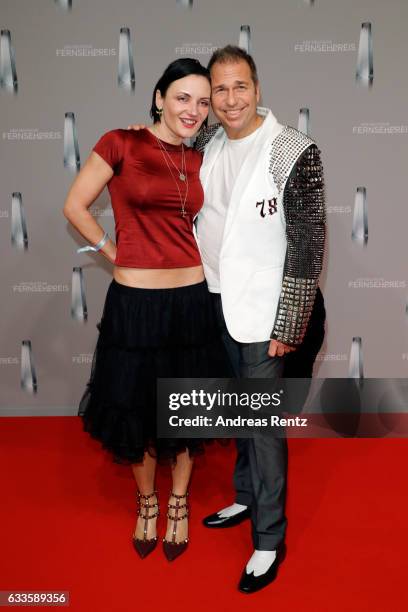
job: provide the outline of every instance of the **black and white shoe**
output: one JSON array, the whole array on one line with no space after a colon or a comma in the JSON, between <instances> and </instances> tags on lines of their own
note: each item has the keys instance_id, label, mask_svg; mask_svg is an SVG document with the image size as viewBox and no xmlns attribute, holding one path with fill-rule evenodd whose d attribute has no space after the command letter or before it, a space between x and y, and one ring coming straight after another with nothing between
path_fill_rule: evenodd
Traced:
<instances>
[{"instance_id":1,"label":"black and white shoe","mask_svg":"<svg viewBox=\"0 0 408 612\"><path fill-rule=\"evenodd\" d=\"M250 594L258 591L265 587L275 580L280 563L282 563L286 555L286 545L283 543L278 547L276 557L272 564L266 572L256 577L252 571L249 575L245 566L238 586L238 590L243 593Z\"/></svg>"},{"instance_id":2,"label":"black and white shoe","mask_svg":"<svg viewBox=\"0 0 408 612\"><path fill-rule=\"evenodd\" d=\"M237 525L248 518L250 518L251 512L250 506L244 510L237 513L229 517L220 517L219 512L212 514L206 517L202 520L203 525L209 528L223 528L232 527Z\"/></svg>"}]
</instances>

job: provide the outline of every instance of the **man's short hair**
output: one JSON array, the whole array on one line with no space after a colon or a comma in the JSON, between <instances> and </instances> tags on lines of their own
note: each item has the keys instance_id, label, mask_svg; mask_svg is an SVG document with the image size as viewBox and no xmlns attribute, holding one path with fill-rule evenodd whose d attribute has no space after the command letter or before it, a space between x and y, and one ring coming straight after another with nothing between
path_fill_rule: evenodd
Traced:
<instances>
[{"instance_id":1,"label":"man's short hair","mask_svg":"<svg viewBox=\"0 0 408 612\"><path fill-rule=\"evenodd\" d=\"M218 49L212 54L207 67L209 71L215 63L231 63L243 60L248 63L251 73L251 77L255 85L257 85L259 81L256 66L252 56L243 49L237 46L232 45L228 45Z\"/></svg>"}]
</instances>

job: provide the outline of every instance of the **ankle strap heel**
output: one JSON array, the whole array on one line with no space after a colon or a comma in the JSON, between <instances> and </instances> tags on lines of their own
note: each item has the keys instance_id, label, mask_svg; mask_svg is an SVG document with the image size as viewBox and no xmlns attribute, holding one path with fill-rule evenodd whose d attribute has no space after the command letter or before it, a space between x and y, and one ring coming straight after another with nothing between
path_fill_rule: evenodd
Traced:
<instances>
[{"instance_id":1,"label":"ankle strap heel","mask_svg":"<svg viewBox=\"0 0 408 612\"><path fill-rule=\"evenodd\" d=\"M149 539L147 537L148 521L159 516L159 506L158 502L153 503L149 503L149 501L152 497L157 496L157 491L154 491L150 494L144 495L137 491L138 513L138 517L144 518L143 539L137 538L133 535L133 544L136 550L141 557L144 558L153 551L157 544L157 536ZM157 508L156 512L150 515L149 514L150 508Z\"/></svg>"},{"instance_id":2,"label":"ankle strap heel","mask_svg":"<svg viewBox=\"0 0 408 612\"><path fill-rule=\"evenodd\" d=\"M187 538L181 542L176 542L176 538L178 521L187 519L189 515L189 507L187 503L188 492L183 495L179 495L172 492L169 494L177 500L175 504L168 503L168 508L167 517L174 522L171 541L169 541L163 538L163 548L166 558L170 561L172 561L186 550L189 539ZM184 514L180 516L178 512L182 509L185 509ZM169 510L174 510L174 515L170 514ZM185 503L179 503L185 498Z\"/></svg>"}]
</instances>

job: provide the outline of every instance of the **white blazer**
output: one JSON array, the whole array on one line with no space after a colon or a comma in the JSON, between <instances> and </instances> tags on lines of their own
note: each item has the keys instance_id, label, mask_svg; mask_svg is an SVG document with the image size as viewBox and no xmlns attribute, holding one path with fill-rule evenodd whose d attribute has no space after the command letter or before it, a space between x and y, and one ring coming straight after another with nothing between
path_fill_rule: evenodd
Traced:
<instances>
[{"instance_id":1,"label":"white blazer","mask_svg":"<svg viewBox=\"0 0 408 612\"><path fill-rule=\"evenodd\" d=\"M274 325L282 284L283 271L287 247L285 214L283 208L283 197L284 185L297 158L314 141L299 132L301 144L297 143L295 155L272 146L285 127L277 121L270 109L258 107L258 113L263 114L265 118L241 168L232 191L226 217L219 262L221 300L227 328L233 338L241 343L259 342L269 340ZM221 125L206 147L200 174L205 193L211 179L211 172L227 137ZM271 170L277 154L285 160L280 165L278 174ZM200 213L197 218L196 228L198 244L200 243ZM206 262L203 256L203 265L206 272ZM279 183L275 180L278 175Z\"/></svg>"}]
</instances>

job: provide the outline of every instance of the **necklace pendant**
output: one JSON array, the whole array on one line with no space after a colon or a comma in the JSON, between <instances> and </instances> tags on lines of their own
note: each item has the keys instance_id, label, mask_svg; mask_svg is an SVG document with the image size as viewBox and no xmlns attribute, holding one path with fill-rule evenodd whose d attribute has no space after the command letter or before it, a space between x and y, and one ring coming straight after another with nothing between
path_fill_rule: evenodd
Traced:
<instances>
[{"instance_id":1,"label":"necklace pendant","mask_svg":"<svg viewBox=\"0 0 408 612\"><path fill-rule=\"evenodd\" d=\"M185 181L186 179L186 177L184 173L179 173L179 178L181 181Z\"/></svg>"},{"instance_id":2,"label":"necklace pendant","mask_svg":"<svg viewBox=\"0 0 408 612\"><path fill-rule=\"evenodd\" d=\"M185 218L187 213L185 213L187 212L183 209L182 208L180 212L182 217Z\"/></svg>"}]
</instances>

